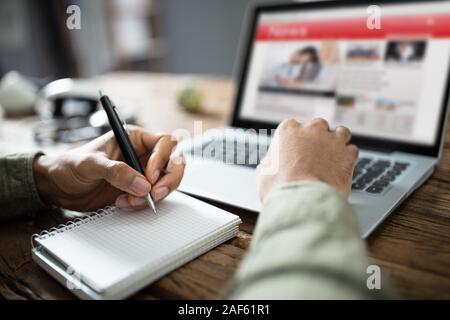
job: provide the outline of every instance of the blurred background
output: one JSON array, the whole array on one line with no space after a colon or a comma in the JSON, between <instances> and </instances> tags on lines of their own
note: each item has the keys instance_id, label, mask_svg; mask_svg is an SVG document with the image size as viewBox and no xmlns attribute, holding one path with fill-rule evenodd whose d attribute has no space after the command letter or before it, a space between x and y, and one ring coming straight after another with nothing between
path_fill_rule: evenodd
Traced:
<instances>
[{"instance_id":1,"label":"blurred background","mask_svg":"<svg viewBox=\"0 0 450 320\"><path fill-rule=\"evenodd\" d=\"M98 105L99 81L121 108L125 121L146 126L152 130L166 131L179 126L185 126L197 118L200 112L211 119L210 127L225 123L230 109L233 86L228 80L233 73L247 5L265 0L36 0L0 0L0 127L0 153L17 152L31 148L61 145L65 148L70 144L90 140L110 129L105 115ZM204 86L191 74L213 76L231 84L217 86L217 90L211 88L211 81L204 81ZM79 29L68 28L68 22L76 12L67 9L74 5L80 9ZM174 119L172 124L153 118L155 112L164 117ZM173 81L168 83L168 77L156 76L163 73L171 73ZM111 85L107 82L108 74L115 79ZM121 73L119 71L138 71L140 74ZM181 76L176 80L172 75L186 75L186 80ZM208 110L209 105L214 106L214 113ZM139 80L139 74L145 75L145 80ZM214 100L208 99L208 91Z\"/></svg>"},{"instance_id":2,"label":"blurred background","mask_svg":"<svg viewBox=\"0 0 450 320\"><path fill-rule=\"evenodd\" d=\"M63 77L87 77L117 70L132 70L160 72L228 75L232 74L245 9L251 0L80 0L76 1L58 0L1 0L0 5L0 76L11 70L15 70L26 76L50 80ZM81 9L81 30L70 30L66 27L67 7L72 4L78 5Z\"/></svg>"}]
</instances>

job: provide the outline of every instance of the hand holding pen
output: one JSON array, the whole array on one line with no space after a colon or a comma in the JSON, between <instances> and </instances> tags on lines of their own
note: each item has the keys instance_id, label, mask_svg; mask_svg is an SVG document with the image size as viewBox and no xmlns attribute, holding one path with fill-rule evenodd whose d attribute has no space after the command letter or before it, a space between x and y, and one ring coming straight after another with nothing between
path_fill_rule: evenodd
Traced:
<instances>
[{"instance_id":1,"label":"hand holding pen","mask_svg":"<svg viewBox=\"0 0 450 320\"><path fill-rule=\"evenodd\" d=\"M149 192L143 197L138 197L128 194L121 195L116 200L117 207L143 206L145 202L156 214L156 209L153 200L157 201L165 197L169 192L174 190L179 184L184 171L184 161L178 158L179 162L169 158L176 145L176 140L167 135L151 136L159 141L155 142L146 140L132 142L123 123L118 114L115 106L107 96L100 93L101 95L100 101L107 115L116 140L123 158L128 165L146 178L146 182L141 179L135 183L141 186L151 185ZM151 156L140 154L140 143L148 147L148 144L153 144ZM148 158L147 164L144 162ZM145 170L142 168L145 164ZM133 134L133 130L129 133Z\"/></svg>"},{"instance_id":2,"label":"hand holding pen","mask_svg":"<svg viewBox=\"0 0 450 320\"><path fill-rule=\"evenodd\" d=\"M171 192L176 189L182 178L184 171L184 159L172 156L172 150L176 143L169 135L155 135L144 129L136 126L128 126L130 140L142 165L145 174L140 173L125 163L113 133L109 132L100 137L95 139L84 145L60 154L38 154L33 163L34 178L40 198L45 204L77 211L87 212L94 211L114 203L119 207L140 209L147 206L145 198L149 191L156 204Z\"/></svg>"}]
</instances>

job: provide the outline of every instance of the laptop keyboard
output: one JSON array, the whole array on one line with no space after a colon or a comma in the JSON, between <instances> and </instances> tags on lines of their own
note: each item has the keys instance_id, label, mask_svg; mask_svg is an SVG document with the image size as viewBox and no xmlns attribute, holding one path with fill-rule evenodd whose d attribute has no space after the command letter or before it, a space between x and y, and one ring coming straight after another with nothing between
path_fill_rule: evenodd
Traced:
<instances>
[{"instance_id":1,"label":"laptop keyboard","mask_svg":"<svg viewBox=\"0 0 450 320\"><path fill-rule=\"evenodd\" d=\"M259 143L247 141L228 140L224 138L225 139L217 139L206 142L202 145L191 149L189 153L193 156L201 157L218 161L228 164L240 165L252 168L256 168L267 152L269 145L269 140L267 139L266 143Z\"/></svg>"},{"instance_id":2,"label":"laptop keyboard","mask_svg":"<svg viewBox=\"0 0 450 320\"><path fill-rule=\"evenodd\" d=\"M188 153L192 156L201 157L218 161L228 164L240 165L252 168L256 168L265 155L268 149L270 141L267 138L265 143L231 140L225 138L211 140L191 149ZM385 190L409 167L410 163L390 160L367 157L362 157L358 159L354 170L352 182L352 190L359 191L364 191L373 194L380 194Z\"/></svg>"},{"instance_id":3,"label":"laptop keyboard","mask_svg":"<svg viewBox=\"0 0 450 320\"><path fill-rule=\"evenodd\" d=\"M353 176L352 190L365 191L372 194L380 194L396 180L410 165L408 162L401 162L397 161L393 162L389 160L369 158L369 157L358 158L354 171Z\"/></svg>"}]
</instances>

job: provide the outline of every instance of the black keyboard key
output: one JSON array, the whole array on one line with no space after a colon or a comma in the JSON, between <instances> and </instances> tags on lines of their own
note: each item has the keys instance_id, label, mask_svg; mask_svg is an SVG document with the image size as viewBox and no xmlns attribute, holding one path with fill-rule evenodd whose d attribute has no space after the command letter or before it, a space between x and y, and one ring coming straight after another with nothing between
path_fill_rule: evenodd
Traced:
<instances>
[{"instance_id":1,"label":"black keyboard key","mask_svg":"<svg viewBox=\"0 0 450 320\"><path fill-rule=\"evenodd\" d=\"M395 162L392 168L394 170L400 171L400 172L405 170L409 165L409 163Z\"/></svg>"},{"instance_id":2,"label":"black keyboard key","mask_svg":"<svg viewBox=\"0 0 450 320\"><path fill-rule=\"evenodd\" d=\"M228 164L233 164L247 166L253 168L257 166L266 153L268 148L268 142L262 143L263 144L252 143L245 141L228 140L225 138L217 138L219 139L214 139L204 142L202 145L193 147L189 152L194 156L208 158Z\"/></svg>"},{"instance_id":3,"label":"black keyboard key","mask_svg":"<svg viewBox=\"0 0 450 320\"><path fill-rule=\"evenodd\" d=\"M366 184L360 182L356 182L352 184L352 189L355 190L363 190L366 186Z\"/></svg>"},{"instance_id":4,"label":"black keyboard key","mask_svg":"<svg viewBox=\"0 0 450 320\"><path fill-rule=\"evenodd\" d=\"M377 177L381 175L385 170L384 168L382 169L380 169L371 167L366 170L366 174L373 177Z\"/></svg>"},{"instance_id":5,"label":"black keyboard key","mask_svg":"<svg viewBox=\"0 0 450 320\"><path fill-rule=\"evenodd\" d=\"M373 167L377 167L386 168L391 166L391 162L387 160L377 160L373 165Z\"/></svg>"},{"instance_id":6,"label":"black keyboard key","mask_svg":"<svg viewBox=\"0 0 450 320\"><path fill-rule=\"evenodd\" d=\"M362 169L363 169L368 165L365 163L361 163L357 162L355 166L355 168Z\"/></svg>"},{"instance_id":7,"label":"black keyboard key","mask_svg":"<svg viewBox=\"0 0 450 320\"><path fill-rule=\"evenodd\" d=\"M388 160L380 159L374 161L369 158L358 159L358 161L354 171L352 189L355 190L364 190L369 193L378 194L382 192L399 176L403 173L403 172L410 164L406 162L400 162L398 161L394 163Z\"/></svg>"},{"instance_id":8,"label":"black keyboard key","mask_svg":"<svg viewBox=\"0 0 450 320\"><path fill-rule=\"evenodd\" d=\"M392 175L385 175L379 178L381 179L379 180L391 182L395 180L396 178L396 176Z\"/></svg>"},{"instance_id":9,"label":"black keyboard key","mask_svg":"<svg viewBox=\"0 0 450 320\"><path fill-rule=\"evenodd\" d=\"M374 186L374 185L367 188L366 192L374 194L378 194L382 192L384 188L380 186Z\"/></svg>"},{"instance_id":10,"label":"black keyboard key","mask_svg":"<svg viewBox=\"0 0 450 320\"><path fill-rule=\"evenodd\" d=\"M402 173L401 172L401 171L390 169L392 170L387 171L386 174L388 176L397 176Z\"/></svg>"},{"instance_id":11,"label":"black keyboard key","mask_svg":"<svg viewBox=\"0 0 450 320\"><path fill-rule=\"evenodd\" d=\"M357 169L362 169L366 167L372 160L373 159L367 158L362 158L358 159L356 164L355 167Z\"/></svg>"},{"instance_id":12,"label":"black keyboard key","mask_svg":"<svg viewBox=\"0 0 450 320\"><path fill-rule=\"evenodd\" d=\"M363 182L368 183L374 180L375 178L376 177L366 174L363 175L358 179Z\"/></svg>"},{"instance_id":13,"label":"black keyboard key","mask_svg":"<svg viewBox=\"0 0 450 320\"><path fill-rule=\"evenodd\" d=\"M353 180L357 178L358 176L362 174L362 171L360 170L354 170L353 175Z\"/></svg>"},{"instance_id":14,"label":"black keyboard key","mask_svg":"<svg viewBox=\"0 0 450 320\"><path fill-rule=\"evenodd\" d=\"M357 182L364 183L370 183L373 179L374 181L375 177L367 174L365 174L361 176L357 181Z\"/></svg>"},{"instance_id":15,"label":"black keyboard key","mask_svg":"<svg viewBox=\"0 0 450 320\"><path fill-rule=\"evenodd\" d=\"M391 181L385 180L378 180L376 181L371 185L376 186L385 187L389 186L389 185Z\"/></svg>"},{"instance_id":16,"label":"black keyboard key","mask_svg":"<svg viewBox=\"0 0 450 320\"><path fill-rule=\"evenodd\" d=\"M366 163L366 164L371 162L372 160L372 158L359 158L358 161L358 163Z\"/></svg>"}]
</instances>

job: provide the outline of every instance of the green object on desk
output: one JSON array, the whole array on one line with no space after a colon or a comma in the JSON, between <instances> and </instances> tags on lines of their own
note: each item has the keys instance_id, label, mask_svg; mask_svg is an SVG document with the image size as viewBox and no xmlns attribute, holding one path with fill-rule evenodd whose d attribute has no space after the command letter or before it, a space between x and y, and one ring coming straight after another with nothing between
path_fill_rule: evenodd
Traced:
<instances>
[{"instance_id":1,"label":"green object on desk","mask_svg":"<svg viewBox=\"0 0 450 320\"><path fill-rule=\"evenodd\" d=\"M196 113L200 111L201 111L203 102L203 95L201 91L197 88L193 86L190 86L180 91L177 95L177 100L179 105L184 109L189 112Z\"/></svg>"}]
</instances>

